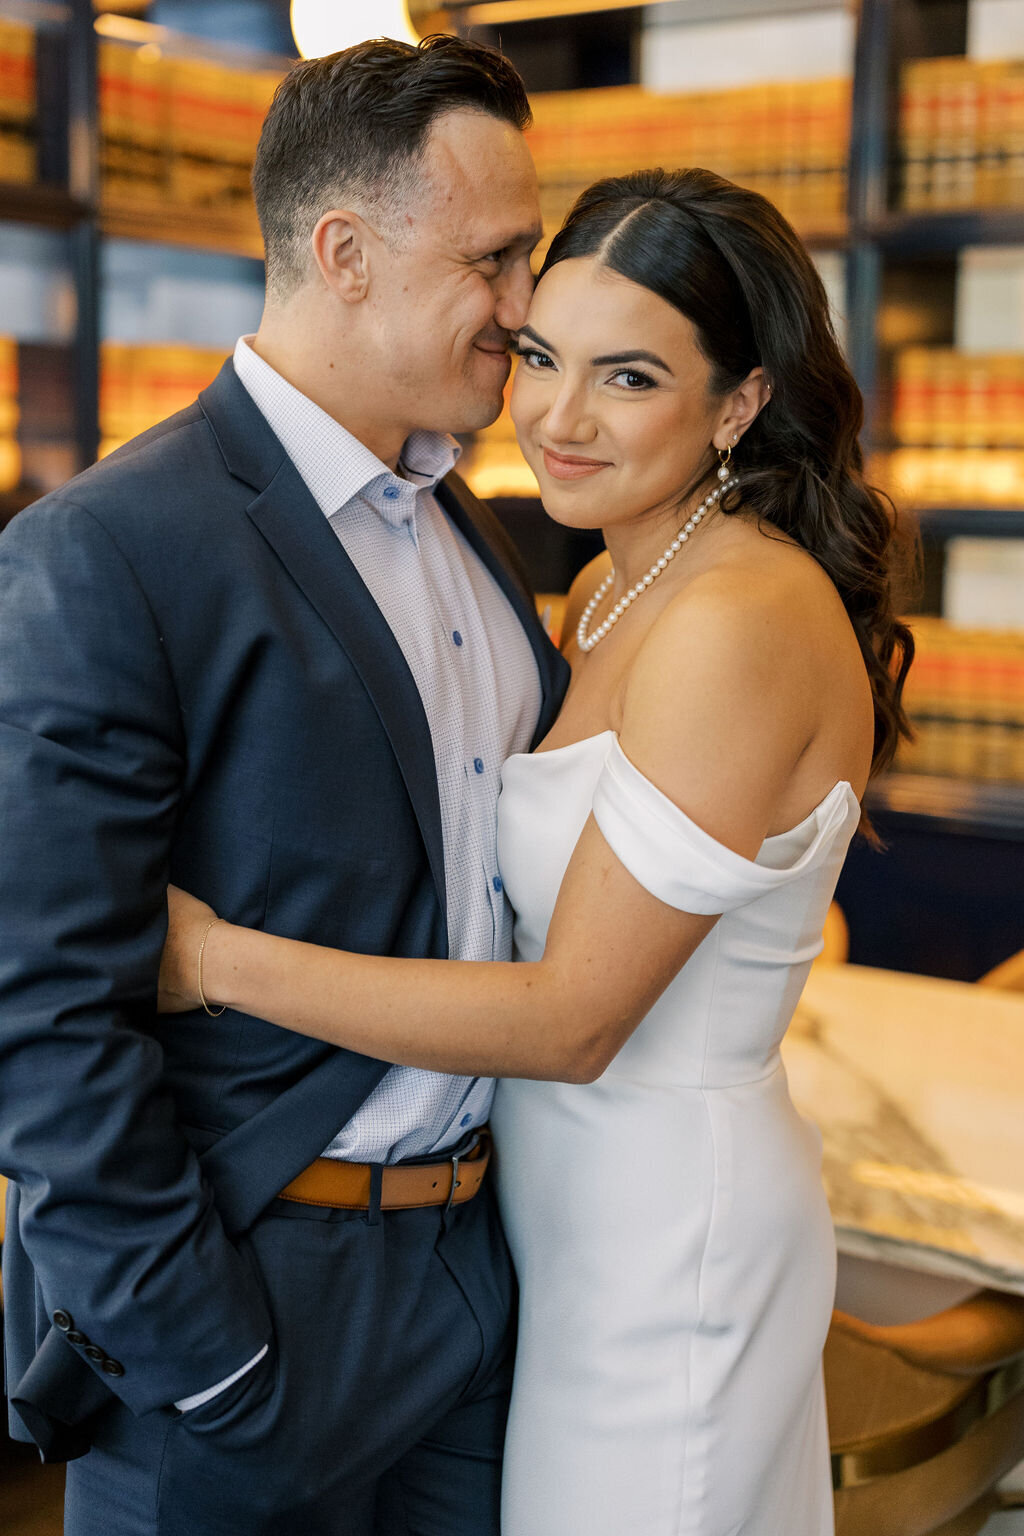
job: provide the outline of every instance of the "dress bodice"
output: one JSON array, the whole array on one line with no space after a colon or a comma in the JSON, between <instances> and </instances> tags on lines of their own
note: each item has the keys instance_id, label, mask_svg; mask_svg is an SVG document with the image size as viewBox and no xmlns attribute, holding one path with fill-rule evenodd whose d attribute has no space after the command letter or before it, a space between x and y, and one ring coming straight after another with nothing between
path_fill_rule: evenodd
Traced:
<instances>
[{"instance_id":1,"label":"dress bodice","mask_svg":"<svg viewBox=\"0 0 1024 1536\"><path fill-rule=\"evenodd\" d=\"M722 915L602 1076L589 1084L505 1078L498 1086L493 1116L498 1197L520 1284L520 1327L503 1478L502 1530L509 1536L724 1536L833 1536L833 1511L821 1355L834 1297L834 1238L820 1177L820 1138L791 1105L778 1047L821 939L823 921L860 808L848 784L839 782L799 826L766 840L752 861L717 843L642 775L609 731L563 748L506 761L499 810L498 855L516 917L516 948L523 961L540 958L566 867L591 812L613 852L646 889L678 910Z\"/></svg>"},{"instance_id":2,"label":"dress bodice","mask_svg":"<svg viewBox=\"0 0 1024 1536\"><path fill-rule=\"evenodd\" d=\"M754 861L742 857L707 834L641 774L621 750L615 732L607 731L553 751L510 757L503 768L497 851L505 887L516 913L515 947L519 959L539 960L562 879L581 832L591 811L614 853L646 889L677 909L722 917L611 1064L608 1073L644 1080L715 1088L755 1080L776 1069L779 1045L814 957L821 951L823 922L860 810L850 785L841 780L799 826L765 840Z\"/></svg>"}]
</instances>

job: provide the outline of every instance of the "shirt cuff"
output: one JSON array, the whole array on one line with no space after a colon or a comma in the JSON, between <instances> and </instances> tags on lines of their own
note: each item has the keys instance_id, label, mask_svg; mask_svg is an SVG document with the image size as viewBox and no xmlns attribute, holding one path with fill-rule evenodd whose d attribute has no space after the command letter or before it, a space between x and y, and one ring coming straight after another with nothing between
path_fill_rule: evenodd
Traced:
<instances>
[{"instance_id":1,"label":"shirt cuff","mask_svg":"<svg viewBox=\"0 0 1024 1536\"><path fill-rule=\"evenodd\" d=\"M204 1404L232 1385L257 1365L267 1355L269 1346L265 1344L262 1349L245 1365L215 1385L199 1393L175 1402L173 1406L183 1414Z\"/></svg>"}]
</instances>

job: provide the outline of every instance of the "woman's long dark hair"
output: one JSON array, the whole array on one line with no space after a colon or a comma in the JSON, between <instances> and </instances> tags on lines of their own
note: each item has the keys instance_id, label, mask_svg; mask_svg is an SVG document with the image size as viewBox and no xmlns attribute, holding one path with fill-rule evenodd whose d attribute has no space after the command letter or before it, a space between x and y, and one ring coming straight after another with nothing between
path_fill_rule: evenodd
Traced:
<instances>
[{"instance_id":1,"label":"woman's long dark hair","mask_svg":"<svg viewBox=\"0 0 1024 1536\"><path fill-rule=\"evenodd\" d=\"M770 401L744 434L738 458L743 509L771 522L812 554L837 587L858 638L871 683L876 715L872 773L890 764L901 736L911 735L900 697L914 651L913 637L895 610L894 584L899 551L892 505L865 483L858 436L863 420L862 397L835 338L824 284L799 238L775 207L764 198L703 169L672 172L654 169L599 181L580 196L549 250L540 275L567 258L597 256L606 267L658 294L692 322L701 351L711 365L710 391L726 395L760 365L772 390ZM716 466L711 448L699 485ZM723 511L739 511L738 496Z\"/></svg>"}]
</instances>

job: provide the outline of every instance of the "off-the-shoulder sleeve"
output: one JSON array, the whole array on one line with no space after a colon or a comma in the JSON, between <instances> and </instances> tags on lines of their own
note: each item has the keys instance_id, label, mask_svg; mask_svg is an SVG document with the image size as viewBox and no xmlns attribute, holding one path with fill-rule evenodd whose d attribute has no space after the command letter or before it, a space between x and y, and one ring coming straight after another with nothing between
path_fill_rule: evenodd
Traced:
<instances>
[{"instance_id":1,"label":"off-the-shoulder sleeve","mask_svg":"<svg viewBox=\"0 0 1024 1536\"><path fill-rule=\"evenodd\" d=\"M613 737L594 797L592 814L615 855L644 888L671 907L705 916L730 911L794 880L821 861L840 829L848 824L858 805L848 784L839 783L806 822L807 840L784 868L752 862L721 844L698 826L634 766Z\"/></svg>"}]
</instances>

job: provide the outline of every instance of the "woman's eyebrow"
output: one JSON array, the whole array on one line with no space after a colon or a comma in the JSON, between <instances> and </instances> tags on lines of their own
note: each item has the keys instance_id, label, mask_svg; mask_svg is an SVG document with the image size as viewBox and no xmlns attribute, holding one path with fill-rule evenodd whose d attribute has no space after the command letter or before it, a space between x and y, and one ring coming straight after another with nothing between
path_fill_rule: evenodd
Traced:
<instances>
[{"instance_id":1,"label":"woman's eyebrow","mask_svg":"<svg viewBox=\"0 0 1024 1536\"><path fill-rule=\"evenodd\" d=\"M591 366L625 365L634 362L644 362L660 369L673 378L673 371L663 360L654 353L642 349L598 356L591 359ZM529 325L523 325L518 332L519 338L526 337L545 350L557 356L557 350Z\"/></svg>"},{"instance_id":2,"label":"woman's eyebrow","mask_svg":"<svg viewBox=\"0 0 1024 1536\"><path fill-rule=\"evenodd\" d=\"M527 337L543 349L557 355L557 350L548 342L543 339L533 328L528 325L524 325L519 329L518 338Z\"/></svg>"},{"instance_id":3,"label":"woman's eyebrow","mask_svg":"<svg viewBox=\"0 0 1024 1536\"><path fill-rule=\"evenodd\" d=\"M662 370L674 378L671 368L657 355L645 350L636 350L605 355L593 358L591 362L593 366L622 365L634 362L645 362Z\"/></svg>"}]
</instances>

